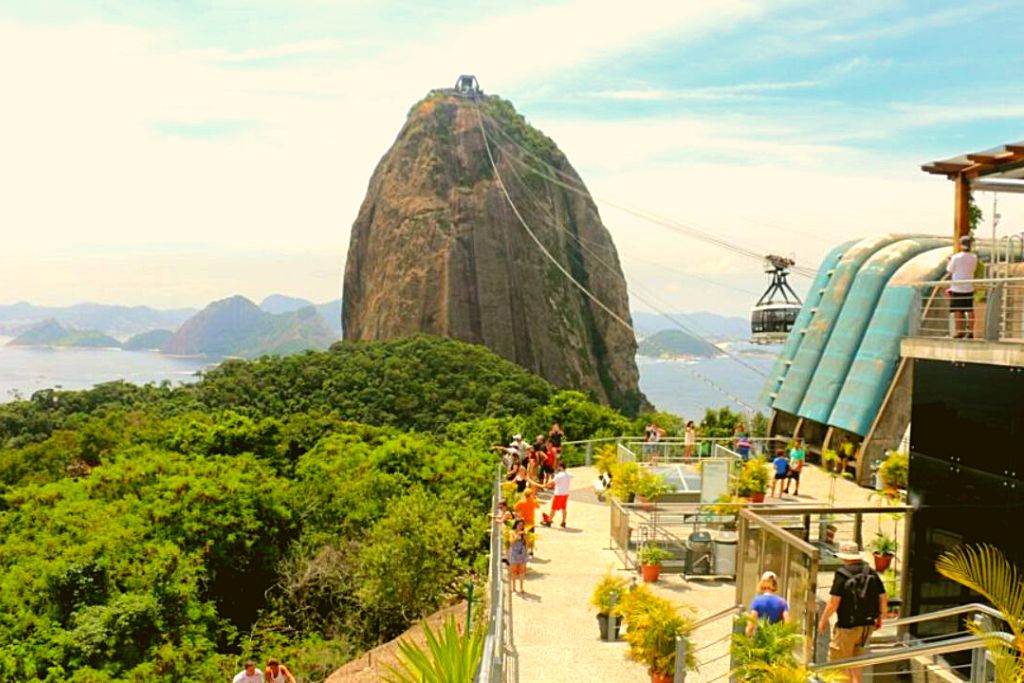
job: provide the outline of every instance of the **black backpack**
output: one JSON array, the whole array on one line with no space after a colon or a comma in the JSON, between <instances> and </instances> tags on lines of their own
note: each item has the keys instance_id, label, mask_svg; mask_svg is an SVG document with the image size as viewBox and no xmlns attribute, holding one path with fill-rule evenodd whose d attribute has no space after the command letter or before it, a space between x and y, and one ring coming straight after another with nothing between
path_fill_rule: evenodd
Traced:
<instances>
[{"instance_id":1,"label":"black backpack","mask_svg":"<svg viewBox=\"0 0 1024 683\"><path fill-rule=\"evenodd\" d=\"M847 618L839 626L848 628L873 624L879 614L879 592L874 587L875 572L865 563L856 568L841 567L838 571L844 578L843 590L840 604Z\"/></svg>"}]
</instances>

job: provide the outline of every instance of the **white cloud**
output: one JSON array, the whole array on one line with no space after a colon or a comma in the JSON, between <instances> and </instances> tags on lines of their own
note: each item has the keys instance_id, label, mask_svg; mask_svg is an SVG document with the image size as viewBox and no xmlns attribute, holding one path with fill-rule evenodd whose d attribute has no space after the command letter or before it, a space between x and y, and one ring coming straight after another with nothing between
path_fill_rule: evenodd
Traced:
<instances>
[{"instance_id":1,"label":"white cloud","mask_svg":"<svg viewBox=\"0 0 1024 683\"><path fill-rule=\"evenodd\" d=\"M764 82L734 84L670 90L653 88L599 91L583 95L583 97L624 101L714 101L748 99L754 97L784 91L813 88L819 86L822 82L815 80L801 80L799 81Z\"/></svg>"}]
</instances>

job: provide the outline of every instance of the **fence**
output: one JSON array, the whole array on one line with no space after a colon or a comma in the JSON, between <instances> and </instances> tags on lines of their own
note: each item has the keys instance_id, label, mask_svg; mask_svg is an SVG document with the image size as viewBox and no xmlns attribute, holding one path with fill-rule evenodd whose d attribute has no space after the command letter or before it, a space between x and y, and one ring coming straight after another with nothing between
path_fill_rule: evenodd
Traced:
<instances>
[{"instance_id":1,"label":"fence","mask_svg":"<svg viewBox=\"0 0 1024 683\"><path fill-rule=\"evenodd\" d=\"M967 308L973 314L970 329L959 327L953 315L956 301L949 293L950 281L925 282L918 285L908 336L953 338L965 332L972 338L993 341L1024 341L1024 277L995 277L982 279L960 281L960 284L971 285L974 289Z\"/></svg>"},{"instance_id":2,"label":"fence","mask_svg":"<svg viewBox=\"0 0 1024 683\"><path fill-rule=\"evenodd\" d=\"M513 640L512 617L509 601L509 584L504 580L503 547L503 524L493 520L498 511L497 504L501 497L502 470L499 466L494 484L488 570L488 627L481 660L474 683L512 683L518 680L517 659Z\"/></svg>"}]
</instances>

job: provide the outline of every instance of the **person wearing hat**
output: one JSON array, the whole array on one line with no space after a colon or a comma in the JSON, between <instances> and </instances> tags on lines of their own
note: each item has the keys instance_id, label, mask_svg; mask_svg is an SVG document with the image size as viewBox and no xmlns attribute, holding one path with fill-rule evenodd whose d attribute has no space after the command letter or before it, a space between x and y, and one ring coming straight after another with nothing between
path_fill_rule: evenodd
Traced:
<instances>
[{"instance_id":1,"label":"person wearing hat","mask_svg":"<svg viewBox=\"0 0 1024 683\"><path fill-rule=\"evenodd\" d=\"M819 633L825 631L833 614L838 616L832 631L829 649L829 661L844 659L860 655L875 629L881 628L883 616L888 610L888 600L884 585L877 572L865 562L856 543L842 542L836 555L844 563L836 573L830 592L830 599L821 616L819 623ZM861 683L863 671L859 668L846 669L849 683Z\"/></svg>"},{"instance_id":2,"label":"person wearing hat","mask_svg":"<svg viewBox=\"0 0 1024 683\"><path fill-rule=\"evenodd\" d=\"M525 461L527 453L527 444L524 442L521 434L518 433L513 436L513 441L509 444L510 448L515 448L521 461Z\"/></svg>"},{"instance_id":3,"label":"person wearing hat","mask_svg":"<svg viewBox=\"0 0 1024 683\"><path fill-rule=\"evenodd\" d=\"M761 620L765 620L769 623L776 623L780 622L789 623L790 618L788 601L776 594L779 588L777 575L771 571L765 571L761 576L758 586L759 595L753 599L749 613L746 631L747 636L752 636Z\"/></svg>"},{"instance_id":4,"label":"person wearing hat","mask_svg":"<svg viewBox=\"0 0 1024 683\"><path fill-rule=\"evenodd\" d=\"M947 291L950 297L950 309L954 317L956 333L955 338L972 338L973 318L974 285L969 281L974 279L978 263L978 257L971 249L973 241L972 236L966 235L960 238L961 250L949 257L946 271L950 276L951 284Z\"/></svg>"}]
</instances>

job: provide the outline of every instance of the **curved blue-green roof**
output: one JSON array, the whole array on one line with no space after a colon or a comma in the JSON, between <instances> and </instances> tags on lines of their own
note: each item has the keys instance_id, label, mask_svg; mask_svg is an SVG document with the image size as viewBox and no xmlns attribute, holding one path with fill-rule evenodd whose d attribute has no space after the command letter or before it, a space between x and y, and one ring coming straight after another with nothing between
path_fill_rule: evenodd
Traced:
<instances>
[{"instance_id":1,"label":"curved blue-green roof","mask_svg":"<svg viewBox=\"0 0 1024 683\"><path fill-rule=\"evenodd\" d=\"M915 293L915 284L941 278L945 271L947 259L952 252L948 245L920 253L901 266L889 281L878 302L827 422L832 425L862 436L868 433L896 372L900 355L900 340L908 331Z\"/></svg>"},{"instance_id":2,"label":"curved blue-green roof","mask_svg":"<svg viewBox=\"0 0 1024 683\"><path fill-rule=\"evenodd\" d=\"M804 303L782 349L773 366L761 398L761 403L771 406L783 381L792 361L796 355L803 337L802 331L809 323L814 311L818 306L833 271L846 250L857 242L852 240L834 248L825 256L811 285L804 299Z\"/></svg>"},{"instance_id":3,"label":"curved blue-green roof","mask_svg":"<svg viewBox=\"0 0 1024 683\"><path fill-rule=\"evenodd\" d=\"M906 235L887 234L863 239L846 250L836 266L817 307L812 313L809 323L803 329L803 338L781 385L773 407L791 414L797 414L816 370L822 353L827 344L854 280L862 265L878 250L898 241L912 236Z\"/></svg>"},{"instance_id":4,"label":"curved blue-green roof","mask_svg":"<svg viewBox=\"0 0 1024 683\"><path fill-rule=\"evenodd\" d=\"M904 263L923 251L950 244L949 240L936 237L904 239L890 244L873 253L857 271L833 327L835 333L830 336L822 352L797 414L802 417L826 424L842 388L883 290L891 277Z\"/></svg>"}]
</instances>

